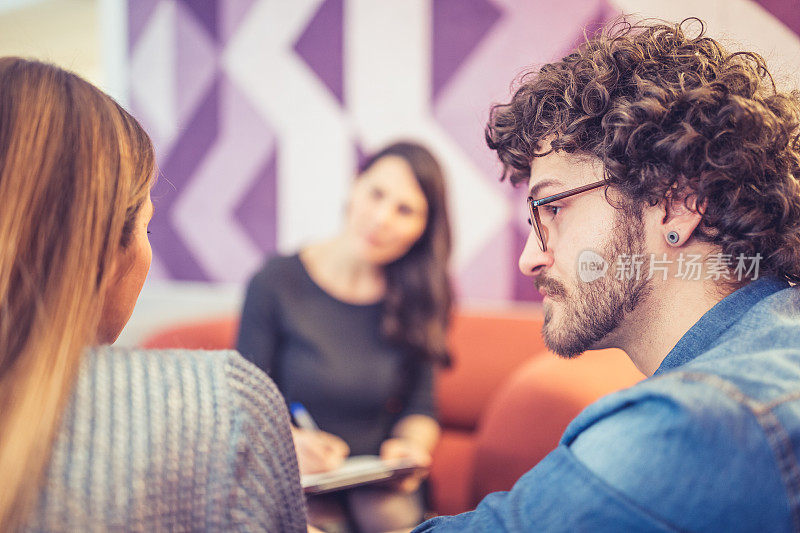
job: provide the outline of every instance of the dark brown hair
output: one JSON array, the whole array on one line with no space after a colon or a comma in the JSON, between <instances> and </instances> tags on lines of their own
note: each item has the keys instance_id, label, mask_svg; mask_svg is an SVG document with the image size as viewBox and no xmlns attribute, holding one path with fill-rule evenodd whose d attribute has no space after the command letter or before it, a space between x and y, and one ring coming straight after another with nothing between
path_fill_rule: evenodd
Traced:
<instances>
[{"instance_id":1,"label":"dark brown hair","mask_svg":"<svg viewBox=\"0 0 800 533\"><path fill-rule=\"evenodd\" d=\"M717 41L705 36L704 22L689 18L676 25L661 22L632 24L622 18L580 46L573 54L524 75L510 103L493 106L485 133L489 148L496 150L512 183L527 181L532 158L542 155L543 140L551 140L551 150L595 156L602 161L609 184L619 190L635 206L695 198L703 218L694 235L700 240L718 245L724 254L751 256L761 253L760 274L771 274L797 283L800 279L800 95L778 92L762 57L752 52L727 52Z\"/></svg>"},{"instance_id":2,"label":"dark brown hair","mask_svg":"<svg viewBox=\"0 0 800 533\"><path fill-rule=\"evenodd\" d=\"M389 340L408 348L416 355L449 364L446 336L453 299L448 267L451 250L451 233L447 211L446 192L443 174L439 164L429 150L418 144L407 142L399 142L390 145L368 158L361 169L361 174L383 157L392 156L400 157L409 164L428 204L427 219L424 233L406 254L385 267L387 282L384 314L381 327L383 335Z\"/></svg>"}]
</instances>

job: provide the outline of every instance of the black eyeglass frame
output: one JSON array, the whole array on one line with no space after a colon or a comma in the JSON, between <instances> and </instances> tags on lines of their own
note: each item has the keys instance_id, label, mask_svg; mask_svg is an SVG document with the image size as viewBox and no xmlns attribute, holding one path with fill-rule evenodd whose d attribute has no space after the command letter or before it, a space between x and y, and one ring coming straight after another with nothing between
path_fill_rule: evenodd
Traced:
<instances>
[{"instance_id":1,"label":"black eyeglass frame","mask_svg":"<svg viewBox=\"0 0 800 533\"><path fill-rule=\"evenodd\" d=\"M539 215L538 208L544 205L572 196L595 189L608 184L607 180L602 180L597 182L592 183L549 196L537 200L528 195L527 201L530 213L530 222L534 229L538 238L541 250L547 252L546 241Z\"/></svg>"}]
</instances>

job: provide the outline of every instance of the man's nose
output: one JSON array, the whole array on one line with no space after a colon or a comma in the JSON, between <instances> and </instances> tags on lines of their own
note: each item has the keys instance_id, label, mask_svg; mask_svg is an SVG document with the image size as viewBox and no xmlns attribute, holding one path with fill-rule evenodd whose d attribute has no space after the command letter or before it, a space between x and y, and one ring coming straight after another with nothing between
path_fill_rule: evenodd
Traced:
<instances>
[{"instance_id":1,"label":"man's nose","mask_svg":"<svg viewBox=\"0 0 800 533\"><path fill-rule=\"evenodd\" d=\"M532 227L519 259L519 268L523 275L534 277L540 275L542 271L552 265L553 259L552 252L549 247L547 252L542 251L539 240Z\"/></svg>"}]
</instances>

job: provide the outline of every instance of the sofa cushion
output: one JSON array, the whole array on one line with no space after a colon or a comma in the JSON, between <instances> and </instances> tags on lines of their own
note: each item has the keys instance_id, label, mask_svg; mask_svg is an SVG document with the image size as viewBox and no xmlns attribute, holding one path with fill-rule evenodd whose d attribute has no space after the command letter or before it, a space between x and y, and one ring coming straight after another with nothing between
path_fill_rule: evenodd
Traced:
<instances>
[{"instance_id":1,"label":"sofa cushion","mask_svg":"<svg viewBox=\"0 0 800 533\"><path fill-rule=\"evenodd\" d=\"M455 314L449 337L454 366L439 372L436 387L436 395L440 420L443 426L469 430L475 428L480 417L487 404L499 387L513 371L530 358L541 354L545 349L541 336L542 314L539 305L493 311L484 309L479 311L461 310Z\"/></svg>"},{"instance_id":2,"label":"sofa cushion","mask_svg":"<svg viewBox=\"0 0 800 533\"><path fill-rule=\"evenodd\" d=\"M472 489L474 452L475 442L473 432L444 429L433 455L429 480L431 508L438 514L457 514L470 510Z\"/></svg>"},{"instance_id":3,"label":"sofa cushion","mask_svg":"<svg viewBox=\"0 0 800 533\"><path fill-rule=\"evenodd\" d=\"M147 338L141 343L141 347L148 349L159 349L176 348L213 350L234 349L239 325L239 316L201 320L173 325L156 332Z\"/></svg>"}]
</instances>

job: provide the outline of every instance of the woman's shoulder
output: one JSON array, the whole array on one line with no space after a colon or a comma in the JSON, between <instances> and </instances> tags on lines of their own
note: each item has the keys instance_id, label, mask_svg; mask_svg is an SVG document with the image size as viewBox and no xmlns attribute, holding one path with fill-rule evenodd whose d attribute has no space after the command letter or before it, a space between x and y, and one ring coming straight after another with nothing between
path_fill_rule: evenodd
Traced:
<instances>
[{"instance_id":1,"label":"woman's shoulder","mask_svg":"<svg viewBox=\"0 0 800 533\"><path fill-rule=\"evenodd\" d=\"M298 253L287 255L283 255L277 254L269 256L251 278L251 285L256 284L264 286L279 286L288 280L293 278L303 273L303 266Z\"/></svg>"},{"instance_id":2,"label":"woman's shoulder","mask_svg":"<svg viewBox=\"0 0 800 533\"><path fill-rule=\"evenodd\" d=\"M145 350L105 346L93 349L85 357L75 390L73 403L70 407L74 416L81 416L87 406L82 402L91 401L95 417L114 410L117 421L126 420L124 408L129 408L128 427L131 431L152 430L162 439L177 437L176 429L185 430L214 426L217 432L193 432L179 437L185 445L189 434L198 439L226 436L239 410L252 407L279 416L284 406L280 394L268 376L233 350L215 351L174 349L160 350ZM144 410L148 413L147 421L133 415Z\"/></svg>"},{"instance_id":3,"label":"woman's shoulder","mask_svg":"<svg viewBox=\"0 0 800 533\"><path fill-rule=\"evenodd\" d=\"M302 265L300 258L300 251L290 254L274 254L267 257L262 266L261 270L275 273L279 272L295 270Z\"/></svg>"},{"instance_id":4,"label":"woman's shoulder","mask_svg":"<svg viewBox=\"0 0 800 533\"><path fill-rule=\"evenodd\" d=\"M44 521L68 522L77 527L89 524L117 524L170 527L170 520L198 520L206 527L223 526L230 521L229 497L237 491L240 454L252 434L274 448L260 451L274 454L273 460L287 465L286 471L270 483L276 487L298 485L292 474L291 437L284 400L268 377L234 351L144 350L104 347L87 352L55 441L38 515ZM66 506L93 509L90 517Z\"/></svg>"}]
</instances>

